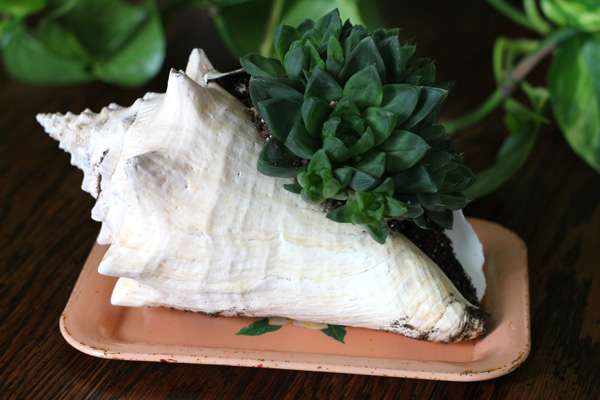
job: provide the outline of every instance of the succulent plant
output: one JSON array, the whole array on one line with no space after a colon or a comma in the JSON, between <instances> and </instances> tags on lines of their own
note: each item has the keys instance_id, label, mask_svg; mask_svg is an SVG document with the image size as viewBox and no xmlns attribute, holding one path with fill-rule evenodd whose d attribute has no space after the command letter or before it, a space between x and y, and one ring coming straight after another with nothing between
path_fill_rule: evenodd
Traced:
<instances>
[{"instance_id":1,"label":"succulent plant","mask_svg":"<svg viewBox=\"0 0 600 400\"><path fill-rule=\"evenodd\" d=\"M469 202L463 192L474 181L474 176L454 149L448 135L442 126L434 124L441 105L447 95L447 89L435 85L436 66L430 59L415 57L415 45L400 43L397 29L381 29L371 32L361 25L352 25L348 20L343 24L336 9L317 21L307 20L297 27L281 25L274 36L274 47L277 58L267 58L253 53L241 58L242 67L250 74L250 94L253 105L270 130L270 134L258 161L258 171L269 176L293 178L293 182L285 185L286 189L299 194L307 201L320 203L334 198L342 204L328 213L327 217L337 222L363 225L375 240L384 244L389 232L386 219L409 219L422 228L449 228L452 224L452 210L462 209Z\"/></svg>"}]
</instances>

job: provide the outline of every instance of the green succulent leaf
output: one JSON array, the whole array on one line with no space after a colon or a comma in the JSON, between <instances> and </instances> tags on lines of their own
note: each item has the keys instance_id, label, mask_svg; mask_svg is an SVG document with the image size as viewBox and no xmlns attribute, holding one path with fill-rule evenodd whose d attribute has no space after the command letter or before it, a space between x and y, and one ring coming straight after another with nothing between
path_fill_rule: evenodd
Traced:
<instances>
[{"instance_id":1,"label":"green succulent leaf","mask_svg":"<svg viewBox=\"0 0 600 400\"><path fill-rule=\"evenodd\" d=\"M241 67L253 77L280 78L287 76L282 65L278 60L261 56L257 54L250 54L240 58Z\"/></svg>"},{"instance_id":2,"label":"green succulent leaf","mask_svg":"<svg viewBox=\"0 0 600 400\"><path fill-rule=\"evenodd\" d=\"M434 193L438 191L438 189L430 175L424 167L419 165L402 172L398 173L394 176L394 181L397 193Z\"/></svg>"},{"instance_id":3,"label":"green succulent leaf","mask_svg":"<svg viewBox=\"0 0 600 400\"><path fill-rule=\"evenodd\" d=\"M374 65L370 65L351 76L346 83L343 90L343 95L353 102L359 107L364 108L372 106L377 107L381 105L383 94L383 90L380 78Z\"/></svg>"},{"instance_id":4,"label":"green succulent leaf","mask_svg":"<svg viewBox=\"0 0 600 400\"><path fill-rule=\"evenodd\" d=\"M415 126L427 117L440 105L447 96L447 90L434 87L423 87L421 90L419 100L415 111L412 115L403 125L405 128L409 129Z\"/></svg>"},{"instance_id":5,"label":"green succulent leaf","mask_svg":"<svg viewBox=\"0 0 600 400\"><path fill-rule=\"evenodd\" d=\"M288 150L279 142L275 139L270 139L263 148L259 156L257 168L262 174L274 177L295 177L302 169L301 164L301 160Z\"/></svg>"},{"instance_id":6,"label":"green succulent leaf","mask_svg":"<svg viewBox=\"0 0 600 400\"><path fill-rule=\"evenodd\" d=\"M296 182L286 185L286 190L300 194L306 201L318 203L328 199L340 200L342 204L327 215L331 220L359 225L377 241L383 243L389 235L388 218L410 219L423 228L445 227L452 223L452 211L465 205L467 201L465 194L474 181L474 176L453 148L450 138L443 127L434 123L447 92L446 88L435 85L436 65L427 58L415 58L415 45L400 43L397 29L380 29L372 33L364 27L347 21L343 24L338 12L334 10L315 22L309 19L297 25L310 12L294 13L294 21L287 19L286 4L283 19L288 26L279 27L272 41L278 60L251 55L243 58L242 63L250 74L250 93L253 104L271 131L273 138L268 142L259 162L260 170L270 175L295 177ZM541 102L544 94L536 88L524 88L535 102ZM322 7L324 0L315 0L314 8ZM536 117L542 119L534 109ZM343 4L356 3L352 0Z\"/></svg>"},{"instance_id":7,"label":"green succulent leaf","mask_svg":"<svg viewBox=\"0 0 600 400\"><path fill-rule=\"evenodd\" d=\"M260 114L268 126L272 135L284 143L296 120L298 119L301 107L300 103L290 99L271 98L271 99L260 101L257 105L257 109Z\"/></svg>"},{"instance_id":8,"label":"green succulent leaf","mask_svg":"<svg viewBox=\"0 0 600 400\"><path fill-rule=\"evenodd\" d=\"M327 101L334 101L339 99L342 95L342 89L338 82L327 72L321 68L315 68L312 73L306 85L305 96L311 96L321 98Z\"/></svg>"},{"instance_id":9,"label":"green succulent leaf","mask_svg":"<svg viewBox=\"0 0 600 400\"><path fill-rule=\"evenodd\" d=\"M387 170L391 172L398 172L403 171L413 166L423 157L430 147L422 138L411 132L402 130L398 130L393 132L391 136L381 145L381 149L387 152Z\"/></svg>"},{"instance_id":10,"label":"green succulent leaf","mask_svg":"<svg viewBox=\"0 0 600 400\"><path fill-rule=\"evenodd\" d=\"M386 240L389 235L389 230L386 223L380 220L380 222L376 222L366 225L367 231L374 240L380 244L384 244Z\"/></svg>"},{"instance_id":11,"label":"green succulent leaf","mask_svg":"<svg viewBox=\"0 0 600 400\"><path fill-rule=\"evenodd\" d=\"M373 152L373 153L364 157L361 161L356 164L357 169L374 177L380 178L384 173L386 169L386 153L380 152Z\"/></svg>"},{"instance_id":12,"label":"green succulent leaf","mask_svg":"<svg viewBox=\"0 0 600 400\"><path fill-rule=\"evenodd\" d=\"M237 335L252 336L257 336L276 331L280 329L282 325L273 325L269 324L269 318L264 318L255 321L245 327L240 329L237 333Z\"/></svg>"},{"instance_id":13,"label":"green succulent leaf","mask_svg":"<svg viewBox=\"0 0 600 400\"><path fill-rule=\"evenodd\" d=\"M280 61L283 61L286 54L292 43L293 42L299 39L298 31L294 28L288 25L281 25L274 31L274 46L276 54Z\"/></svg>"},{"instance_id":14,"label":"green succulent leaf","mask_svg":"<svg viewBox=\"0 0 600 400\"><path fill-rule=\"evenodd\" d=\"M403 51L396 33L395 35L383 38L377 45L379 52L386 68L387 79L397 83L402 79L406 65L408 60L406 55Z\"/></svg>"},{"instance_id":15,"label":"green succulent leaf","mask_svg":"<svg viewBox=\"0 0 600 400\"><path fill-rule=\"evenodd\" d=\"M302 187L295 181L294 183L288 184L284 184L283 187L288 191L295 194L300 194L302 190Z\"/></svg>"},{"instance_id":16,"label":"green succulent leaf","mask_svg":"<svg viewBox=\"0 0 600 400\"><path fill-rule=\"evenodd\" d=\"M382 58L372 37L371 36L367 36L360 41L348 56L340 74L341 81L345 81L355 74L369 66L373 66L378 75L381 80L385 80L385 66Z\"/></svg>"},{"instance_id":17,"label":"green succulent leaf","mask_svg":"<svg viewBox=\"0 0 600 400\"><path fill-rule=\"evenodd\" d=\"M297 120L297 121L291 130L285 141L285 145L292 153L301 158L306 159L310 159L319 148L320 141L309 135L301 120Z\"/></svg>"},{"instance_id":18,"label":"green succulent leaf","mask_svg":"<svg viewBox=\"0 0 600 400\"><path fill-rule=\"evenodd\" d=\"M383 86L383 93L382 108L397 115L397 123L404 123L413 113L419 100L420 88L414 85L400 84L389 84Z\"/></svg>"},{"instance_id":19,"label":"green succulent leaf","mask_svg":"<svg viewBox=\"0 0 600 400\"><path fill-rule=\"evenodd\" d=\"M375 145L379 145L389 138L397 123L397 115L394 113L382 108L374 107L370 107L365 110L364 119L372 130L375 136Z\"/></svg>"},{"instance_id":20,"label":"green succulent leaf","mask_svg":"<svg viewBox=\"0 0 600 400\"><path fill-rule=\"evenodd\" d=\"M438 225L445 229L452 229L453 223L453 216L452 211L448 210L442 211L427 211L427 217Z\"/></svg>"},{"instance_id":21,"label":"green succulent leaf","mask_svg":"<svg viewBox=\"0 0 600 400\"><path fill-rule=\"evenodd\" d=\"M326 68L328 72L334 76L337 76L341 70L341 69L344 64L344 57L343 50L339 41L337 38L332 36L330 37L328 42L327 49Z\"/></svg>"},{"instance_id":22,"label":"green succulent leaf","mask_svg":"<svg viewBox=\"0 0 600 400\"><path fill-rule=\"evenodd\" d=\"M331 108L328 102L318 97L306 97L302 105L302 119L309 135L320 138L323 125L331 112Z\"/></svg>"},{"instance_id":23,"label":"green succulent leaf","mask_svg":"<svg viewBox=\"0 0 600 400\"><path fill-rule=\"evenodd\" d=\"M294 83L282 79L278 79L260 77L251 79L249 88L250 92L250 96L253 103L257 104L262 101L271 99L288 100L299 103L303 101L303 95L291 85Z\"/></svg>"},{"instance_id":24,"label":"green succulent leaf","mask_svg":"<svg viewBox=\"0 0 600 400\"><path fill-rule=\"evenodd\" d=\"M389 196L393 196L394 194L394 183L392 179L388 177L377 187L372 191L376 193L381 193L385 194Z\"/></svg>"},{"instance_id":25,"label":"green succulent leaf","mask_svg":"<svg viewBox=\"0 0 600 400\"><path fill-rule=\"evenodd\" d=\"M292 44L290 49L283 57L283 64L285 71L287 75L290 79L299 79L302 75L303 71L307 68L309 62L309 58L307 54L307 50L300 41L297 41Z\"/></svg>"}]
</instances>

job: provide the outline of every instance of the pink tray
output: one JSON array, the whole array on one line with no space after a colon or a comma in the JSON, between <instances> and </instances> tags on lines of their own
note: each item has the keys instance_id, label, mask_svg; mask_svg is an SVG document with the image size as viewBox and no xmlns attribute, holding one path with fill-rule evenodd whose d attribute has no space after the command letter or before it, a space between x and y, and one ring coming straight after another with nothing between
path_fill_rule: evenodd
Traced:
<instances>
[{"instance_id":1,"label":"pink tray","mask_svg":"<svg viewBox=\"0 0 600 400\"><path fill-rule=\"evenodd\" d=\"M107 247L96 245L91 251L60 320L60 329L66 340L75 348L90 355L112 359L209 364L319 371L458 381L472 381L490 379L506 374L515 369L527 358L530 348L529 303L526 246L516 235L501 226L481 220L470 220L484 245L486 260L485 270L488 281L488 288L483 302L485 308L491 315L488 334L480 340L457 344L437 344L405 338L399 335L366 329L348 328L345 344L337 342L318 331L287 325L278 331L257 337L236 336L235 332L249 323L250 319L217 317L160 308L137 308L117 307L110 305L110 296L116 279L97 274L97 267Z\"/></svg>"}]
</instances>

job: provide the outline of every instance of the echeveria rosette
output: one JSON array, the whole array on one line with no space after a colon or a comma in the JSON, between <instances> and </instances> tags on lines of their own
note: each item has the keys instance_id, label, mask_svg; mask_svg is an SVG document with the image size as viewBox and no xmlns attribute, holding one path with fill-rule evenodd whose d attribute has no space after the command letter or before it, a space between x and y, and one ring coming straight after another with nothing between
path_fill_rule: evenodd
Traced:
<instances>
[{"instance_id":1,"label":"echeveria rosette","mask_svg":"<svg viewBox=\"0 0 600 400\"><path fill-rule=\"evenodd\" d=\"M435 67L431 60L415 57L415 45L400 43L397 29L381 29L371 33L365 27L341 21L338 11L334 10L317 21L307 20L296 28L284 25L278 28L274 37L274 47L277 58L268 58L253 54L242 57L241 64L250 75L250 94L253 105L270 130L271 136L265 145L258 162L258 169L268 176L294 178L293 182L284 186L290 191L301 194L305 200L318 203L331 199L340 200L342 205L328 214L329 218L339 222L363 225L375 240L383 244L388 236L387 218L410 219L423 228L441 227L448 228L452 226L452 210L462 209L468 203L464 191L473 182L474 176L455 151L443 127L434 123L448 90L435 85Z\"/></svg>"}]
</instances>

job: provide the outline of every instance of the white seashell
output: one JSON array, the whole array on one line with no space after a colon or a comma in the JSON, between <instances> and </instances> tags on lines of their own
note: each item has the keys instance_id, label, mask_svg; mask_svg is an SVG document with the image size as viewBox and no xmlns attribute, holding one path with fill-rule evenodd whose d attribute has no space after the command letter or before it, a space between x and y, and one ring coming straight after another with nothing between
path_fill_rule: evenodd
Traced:
<instances>
[{"instance_id":1,"label":"white seashell","mask_svg":"<svg viewBox=\"0 0 600 400\"><path fill-rule=\"evenodd\" d=\"M63 149L71 153L73 163L84 171L84 189L98 198L91 216L103 223L98 242L111 244L99 267L99 273L120 277L113 292L112 304L127 306L165 306L207 313L286 318L317 324L334 324L380 329L435 341L455 341L476 338L484 331L481 313L463 297L435 263L402 235L395 235L381 246L355 225L335 223L325 218L321 210L282 188L283 181L262 175L256 169L256 160L263 144L243 105L207 78L218 75L202 51L193 51L186 73L171 71L166 95L149 94L128 108L110 106L98 113L39 115L38 120ZM460 212L452 237L459 252L463 253L457 240L467 239L469 257L458 255L478 287L478 295L483 296L481 245Z\"/></svg>"}]
</instances>

